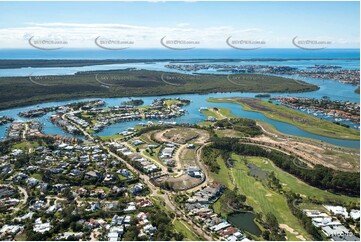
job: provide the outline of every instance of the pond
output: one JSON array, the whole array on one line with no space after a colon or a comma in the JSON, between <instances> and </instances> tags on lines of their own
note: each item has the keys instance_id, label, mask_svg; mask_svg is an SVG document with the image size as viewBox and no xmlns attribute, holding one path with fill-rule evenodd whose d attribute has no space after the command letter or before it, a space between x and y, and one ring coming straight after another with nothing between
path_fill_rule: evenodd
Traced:
<instances>
[{"instance_id":1,"label":"pond","mask_svg":"<svg viewBox=\"0 0 361 242\"><path fill-rule=\"evenodd\" d=\"M264 170L252 163L250 163L247 165L249 169L249 175L250 175L261 181L264 181L268 179L270 175L270 173L268 171Z\"/></svg>"},{"instance_id":2,"label":"pond","mask_svg":"<svg viewBox=\"0 0 361 242\"><path fill-rule=\"evenodd\" d=\"M248 232L256 236L259 236L263 233L254 221L255 216L253 213L249 212L236 212L228 215L228 220L231 224L240 229Z\"/></svg>"}]
</instances>

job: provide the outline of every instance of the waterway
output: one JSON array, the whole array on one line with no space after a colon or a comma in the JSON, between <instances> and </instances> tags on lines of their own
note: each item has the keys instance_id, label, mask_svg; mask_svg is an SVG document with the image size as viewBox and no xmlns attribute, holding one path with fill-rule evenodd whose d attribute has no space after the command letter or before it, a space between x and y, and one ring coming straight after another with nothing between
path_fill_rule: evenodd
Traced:
<instances>
[{"instance_id":1,"label":"waterway","mask_svg":"<svg viewBox=\"0 0 361 242\"><path fill-rule=\"evenodd\" d=\"M242 230L246 231L256 236L259 236L263 233L254 221L255 216L253 213L249 212L237 212L235 213L229 214L228 217L227 217L231 224Z\"/></svg>"},{"instance_id":2,"label":"waterway","mask_svg":"<svg viewBox=\"0 0 361 242\"><path fill-rule=\"evenodd\" d=\"M221 107L230 109L237 116L253 119L266 122L272 125L279 131L286 134L315 139L332 144L353 148L360 148L360 141L338 139L321 136L300 129L293 125L267 118L261 113L245 111L240 105L229 103L211 103L207 102L207 98L238 97L253 97L258 93L237 93L213 93L204 95L196 94L188 94L163 96L166 98L173 98L178 97L191 100L191 104L185 107L187 114L183 116L170 120L180 123L198 123L204 121L206 117L198 111L202 107ZM168 69L163 66L169 62L158 62L156 63L141 63L116 65L106 65L93 66L70 68L34 68L4 69L0 70L0 76L25 76L34 74L39 75L44 75L73 74L78 71L95 70L109 70L109 66L113 69L135 68L140 69L167 71L177 71ZM320 86L320 90L304 93L294 93L290 94L284 93L273 93L272 96L286 96L288 95L300 97L320 98L327 96L334 100L350 101L359 103L360 95L354 92L355 87L351 85L342 83L332 80L322 80L310 78L303 78L296 76L291 77ZM267 61L263 62L257 61L258 64L291 65L307 66L317 64L326 64L339 65L344 68L357 69L359 64L359 60L322 60L306 61L302 60L296 61ZM84 100L95 100L93 99L77 99L61 102L53 102L30 106L5 110L0 111L0 115L9 116L19 120L27 120L18 116L18 113L35 108L61 105ZM114 124L106 128L96 135L113 135L136 125L140 122L137 121L133 122L129 122ZM50 122L49 118L52 113L46 115L36 119L43 123L45 134L52 134L69 135ZM117 106L123 101L128 100L128 98L102 98L109 106ZM145 105L150 104L153 100L160 97L152 96L154 97L132 97L144 99ZM9 125L0 126L0 138L4 138L6 129ZM208 70L207 73L215 73L215 70Z\"/></svg>"}]
</instances>

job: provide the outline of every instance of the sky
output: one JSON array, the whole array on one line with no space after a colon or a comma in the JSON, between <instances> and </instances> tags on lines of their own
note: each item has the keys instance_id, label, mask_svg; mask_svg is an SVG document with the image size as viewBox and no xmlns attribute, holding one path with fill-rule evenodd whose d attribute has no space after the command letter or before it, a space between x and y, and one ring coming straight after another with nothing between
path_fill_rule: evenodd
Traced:
<instances>
[{"instance_id":1,"label":"sky","mask_svg":"<svg viewBox=\"0 0 361 242\"><path fill-rule=\"evenodd\" d=\"M325 46L333 48L359 48L360 30L360 2L0 2L0 48L33 48L32 44L39 47L50 48L56 46L74 48L162 48L167 47L227 48L234 46L242 48L264 47L269 48L289 48L294 47L294 41L306 45L306 40L321 41L312 46ZM173 40L184 41L177 44Z\"/></svg>"}]
</instances>

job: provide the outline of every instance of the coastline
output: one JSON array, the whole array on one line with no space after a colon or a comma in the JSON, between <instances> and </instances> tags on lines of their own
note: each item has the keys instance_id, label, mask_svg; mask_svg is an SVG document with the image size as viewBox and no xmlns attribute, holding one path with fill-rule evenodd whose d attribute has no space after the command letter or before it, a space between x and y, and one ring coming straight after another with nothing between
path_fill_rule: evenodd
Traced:
<instances>
[{"instance_id":1,"label":"coastline","mask_svg":"<svg viewBox=\"0 0 361 242\"><path fill-rule=\"evenodd\" d=\"M125 58L119 59L56 59L8 59L4 58L0 60L0 69L7 69L44 67L80 67L96 65L123 64L141 63L154 62L165 62L176 63L180 62L185 63L213 62L238 62L242 61L247 62L257 61L261 62L270 61L278 61L282 62L291 61L323 60L360 60L357 58L211 58L191 59L187 58L183 59L164 58L144 59L143 58L137 59L129 59Z\"/></svg>"}]
</instances>

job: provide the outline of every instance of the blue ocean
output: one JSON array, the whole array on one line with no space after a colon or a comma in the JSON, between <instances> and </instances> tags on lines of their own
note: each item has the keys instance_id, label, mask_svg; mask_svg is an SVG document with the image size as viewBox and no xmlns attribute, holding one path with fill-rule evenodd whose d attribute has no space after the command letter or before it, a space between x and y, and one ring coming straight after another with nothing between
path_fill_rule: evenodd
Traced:
<instances>
[{"instance_id":1,"label":"blue ocean","mask_svg":"<svg viewBox=\"0 0 361 242\"><path fill-rule=\"evenodd\" d=\"M221 59L258 59L271 58L282 59L325 58L329 59L336 58L360 58L360 49L335 49L307 50L293 48L291 49L267 49L247 50L225 49L203 49L181 50L157 49L137 49L115 50L85 49L71 49L49 50L27 49L0 49L0 59Z\"/></svg>"}]
</instances>

